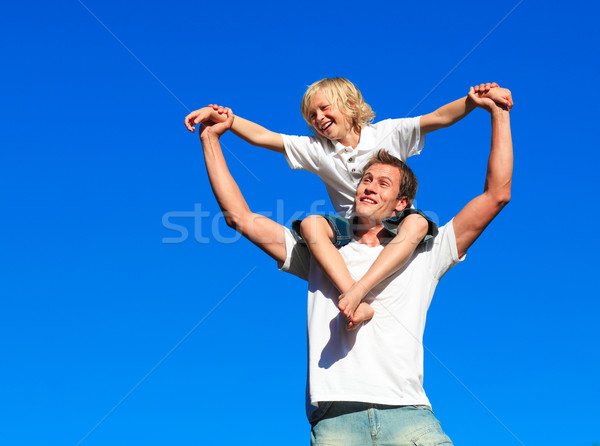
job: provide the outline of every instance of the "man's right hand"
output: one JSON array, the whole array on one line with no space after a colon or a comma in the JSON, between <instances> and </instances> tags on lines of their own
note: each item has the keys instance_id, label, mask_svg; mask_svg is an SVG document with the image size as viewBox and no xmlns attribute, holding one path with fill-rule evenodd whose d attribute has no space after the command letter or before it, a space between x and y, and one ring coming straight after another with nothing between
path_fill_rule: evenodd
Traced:
<instances>
[{"instance_id":1,"label":"man's right hand","mask_svg":"<svg viewBox=\"0 0 600 446\"><path fill-rule=\"evenodd\" d=\"M191 132L195 132L195 125L200 124L205 124L200 127L221 122L224 122L228 119L229 115L234 116L231 110L227 108L217 106L212 104L206 107L196 110L186 116L184 122L187 129Z\"/></svg>"}]
</instances>

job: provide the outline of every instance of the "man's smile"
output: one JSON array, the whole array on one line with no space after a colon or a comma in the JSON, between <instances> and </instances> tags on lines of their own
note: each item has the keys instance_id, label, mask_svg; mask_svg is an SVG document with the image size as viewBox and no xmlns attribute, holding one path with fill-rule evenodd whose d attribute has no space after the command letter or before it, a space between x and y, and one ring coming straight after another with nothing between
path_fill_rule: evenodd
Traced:
<instances>
[{"instance_id":1,"label":"man's smile","mask_svg":"<svg viewBox=\"0 0 600 446\"><path fill-rule=\"evenodd\" d=\"M365 196L362 196L359 201L362 203L371 204L377 204L377 202L373 199L369 197Z\"/></svg>"}]
</instances>

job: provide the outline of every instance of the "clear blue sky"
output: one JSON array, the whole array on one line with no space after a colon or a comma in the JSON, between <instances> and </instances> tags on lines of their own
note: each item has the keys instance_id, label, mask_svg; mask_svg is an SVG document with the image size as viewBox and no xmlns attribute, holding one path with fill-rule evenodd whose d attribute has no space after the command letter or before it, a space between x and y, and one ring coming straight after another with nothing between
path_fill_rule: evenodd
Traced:
<instances>
[{"instance_id":1,"label":"clear blue sky","mask_svg":"<svg viewBox=\"0 0 600 446\"><path fill-rule=\"evenodd\" d=\"M182 121L188 111L213 102L231 106L236 113L285 134L307 133L298 108L305 86L323 77L342 75L355 82L381 119L423 114L466 94L470 85L491 80L512 89L515 105L512 114L515 161L513 200L470 251L466 262L452 270L440 283L429 314L426 332L425 387L438 417L456 445L592 445L600 441L599 302L596 281L599 243L594 235L598 219L597 81L600 77L598 60L597 5L586 2L520 2L515 1L489 5L478 2L232 2L84 1L34 2L4 2L0 16L0 122L1 258L0 366L0 443L7 445L88 445L308 444L309 426L304 417L306 284L277 271L273 261L224 226L206 177L198 137L187 132ZM482 190L490 136L488 114L478 109L455 126L429 135L424 153L408 161L421 180L417 206L435 213L444 224ZM227 135L223 139L231 169L254 211L270 212L284 223L327 196L317 177L289 170L284 158ZM180 233L162 225L168 217L188 230L187 241L168 243Z\"/></svg>"}]
</instances>

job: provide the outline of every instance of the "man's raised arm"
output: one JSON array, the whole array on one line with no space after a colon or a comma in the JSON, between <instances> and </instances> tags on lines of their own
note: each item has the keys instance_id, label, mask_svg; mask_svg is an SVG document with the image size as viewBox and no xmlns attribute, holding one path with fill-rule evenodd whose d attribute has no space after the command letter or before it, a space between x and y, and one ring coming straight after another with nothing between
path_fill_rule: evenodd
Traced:
<instances>
[{"instance_id":1,"label":"man's raised arm","mask_svg":"<svg viewBox=\"0 0 600 446\"><path fill-rule=\"evenodd\" d=\"M510 200L513 163L513 155L509 113L508 111L498 106L493 100L479 97L471 87L469 96L477 106L489 111L491 115L492 131L491 149L487 168L487 172L483 194L470 201L459 213L454 219L453 223L457 246L458 254L461 258L487 226Z\"/></svg>"},{"instance_id":2,"label":"man's raised arm","mask_svg":"<svg viewBox=\"0 0 600 446\"><path fill-rule=\"evenodd\" d=\"M283 263L286 258L285 231L283 226L263 216L251 212L238 186L229 171L222 152L219 141L220 136L231 127L234 114L230 113L226 121L217 123L207 122L202 126L200 135L207 171L213 192L229 226L235 229L277 261Z\"/></svg>"}]
</instances>

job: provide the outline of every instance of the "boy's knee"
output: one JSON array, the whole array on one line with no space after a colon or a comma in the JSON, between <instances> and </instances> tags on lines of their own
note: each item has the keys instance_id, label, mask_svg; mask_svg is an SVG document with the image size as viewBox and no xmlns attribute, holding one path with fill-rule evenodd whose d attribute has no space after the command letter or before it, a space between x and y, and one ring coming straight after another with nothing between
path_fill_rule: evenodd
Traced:
<instances>
[{"instance_id":1,"label":"boy's knee","mask_svg":"<svg viewBox=\"0 0 600 446\"><path fill-rule=\"evenodd\" d=\"M427 235L429 227L429 223L425 218L420 215L416 214L411 214L404 219L402 223L403 228L406 232L409 239L414 240L418 243Z\"/></svg>"},{"instance_id":2,"label":"boy's knee","mask_svg":"<svg viewBox=\"0 0 600 446\"><path fill-rule=\"evenodd\" d=\"M328 222L324 217L317 215L311 215L302 220L300 224L300 232L305 241L309 243L317 241L320 237L325 236L331 240L333 237L333 232Z\"/></svg>"}]
</instances>

